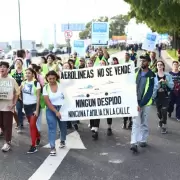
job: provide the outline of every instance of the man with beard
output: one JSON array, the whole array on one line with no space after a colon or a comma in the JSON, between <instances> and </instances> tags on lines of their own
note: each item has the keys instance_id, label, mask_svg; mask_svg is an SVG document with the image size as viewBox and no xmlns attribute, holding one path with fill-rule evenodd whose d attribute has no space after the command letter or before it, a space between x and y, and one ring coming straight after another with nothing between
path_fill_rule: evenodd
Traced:
<instances>
[{"instance_id":1,"label":"man with beard","mask_svg":"<svg viewBox=\"0 0 180 180\"><path fill-rule=\"evenodd\" d=\"M151 104L152 104L152 97L154 85L154 80L155 74L148 68L151 61L150 57L147 55L143 55L145 56L140 56L141 62L141 68L137 69L136 74L137 94L138 106L137 108L138 112L138 116L134 118L133 119L133 123L131 135L131 150L134 152L138 152L138 148L137 146L139 142L140 147L146 147L147 145L148 131L148 116Z\"/></svg>"}]
</instances>

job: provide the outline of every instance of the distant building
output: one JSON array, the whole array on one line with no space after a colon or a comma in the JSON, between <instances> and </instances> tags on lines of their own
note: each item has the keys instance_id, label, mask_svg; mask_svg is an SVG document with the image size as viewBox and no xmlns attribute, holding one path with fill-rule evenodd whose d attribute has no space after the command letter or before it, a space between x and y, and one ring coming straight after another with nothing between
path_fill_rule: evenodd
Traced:
<instances>
[{"instance_id":1,"label":"distant building","mask_svg":"<svg viewBox=\"0 0 180 180\"><path fill-rule=\"evenodd\" d=\"M9 48L9 43L7 42L0 42L0 48L1 50L5 50Z\"/></svg>"},{"instance_id":2,"label":"distant building","mask_svg":"<svg viewBox=\"0 0 180 180\"><path fill-rule=\"evenodd\" d=\"M32 49L35 49L36 48L36 44L34 40L22 40L22 48L25 49L30 49L28 50ZM19 40L15 41L17 40L13 41L12 40L11 47L13 49L20 49L20 41Z\"/></svg>"}]
</instances>

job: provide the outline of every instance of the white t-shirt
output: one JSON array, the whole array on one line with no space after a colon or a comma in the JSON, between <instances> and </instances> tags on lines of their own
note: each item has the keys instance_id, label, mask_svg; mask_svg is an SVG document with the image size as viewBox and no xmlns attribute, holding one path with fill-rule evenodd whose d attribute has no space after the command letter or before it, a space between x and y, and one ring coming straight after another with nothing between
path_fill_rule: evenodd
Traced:
<instances>
[{"instance_id":1,"label":"white t-shirt","mask_svg":"<svg viewBox=\"0 0 180 180\"><path fill-rule=\"evenodd\" d=\"M64 103L64 95L61 88L60 89L60 84L58 84L58 88L56 93L52 92L50 86L46 85L45 87L44 85L43 92L43 96L49 96L49 100L51 101L52 105L58 106L59 105L63 105Z\"/></svg>"},{"instance_id":2,"label":"white t-shirt","mask_svg":"<svg viewBox=\"0 0 180 180\"><path fill-rule=\"evenodd\" d=\"M23 98L23 104L27 105L36 104L37 102L37 97L34 92L34 81L28 82L26 81L23 86L22 90ZM38 82L37 81L37 85L36 89L38 89L36 90L41 89L40 83Z\"/></svg>"}]
</instances>

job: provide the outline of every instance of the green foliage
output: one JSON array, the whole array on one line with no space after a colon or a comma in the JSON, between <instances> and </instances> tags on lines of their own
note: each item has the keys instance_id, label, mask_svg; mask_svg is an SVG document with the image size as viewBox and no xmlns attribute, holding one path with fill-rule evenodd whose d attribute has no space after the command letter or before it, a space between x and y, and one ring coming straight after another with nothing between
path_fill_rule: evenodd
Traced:
<instances>
[{"instance_id":1,"label":"green foliage","mask_svg":"<svg viewBox=\"0 0 180 180\"><path fill-rule=\"evenodd\" d=\"M48 49L52 51L54 47L54 45L53 44L49 44L49 45Z\"/></svg>"},{"instance_id":2,"label":"green foliage","mask_svg":"<svg viewBox=\"0 0 180 180\"><path fill-rule=\"evenodd\" d=\"M151 29L160 33L166 33L166 32L170 33L175 32L179 32L180 22L180 1L178 0L125 0L125 2L129 3L131 7L131 10L129 14L130 18L134 18L134 17L140 22L146 23Z\"/></svg>"},{"instance_id":3,"label":"green foliage","mask_svg":"<svg viewBox=\"0 0 180 180\"><path fill-rule=\"evenodd\" d=\"M125 28L129 21L128 16L120 15L118 15L113 17L109 20L110 24L110 30L109 37L111 38L113 36L117 36L124 35L125 33ZM79 33L80 40L81 39L91 38L91 33L92 23L93 21L104 22L108 22L108 17L99 17L98 19L94 20L91 21L86 24L86 29L83 31Z\"/></svg>"}]
</instances>

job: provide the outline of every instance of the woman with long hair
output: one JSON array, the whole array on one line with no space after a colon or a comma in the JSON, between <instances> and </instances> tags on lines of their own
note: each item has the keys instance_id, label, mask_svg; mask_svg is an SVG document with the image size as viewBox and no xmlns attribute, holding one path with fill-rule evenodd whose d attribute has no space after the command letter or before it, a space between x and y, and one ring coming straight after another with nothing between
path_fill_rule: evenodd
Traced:
<instances>
[{"instance_id":1,"label":"woman with long hair","mask_svg":"<svg viewBox=\"0 0 180 180\"><path fill-rule=\"evenodd\" d=\"M40 141L40 136L36 125L37 119L39 115L40 103L40 98L41 88L40 83L39 83L35 72L32 68L28 68L27 70L26 68L26 80L22 83L21 87L23 104L24 106L24 110L30 126L30 130L31 140L32 141L31 146L28 152L27 153L31 154L37 152L37 146L39 145Z\"/></svg>"},{"instance_id":2,"label":"woman with long hair","mask_svg":"<svg viewBox=\"0 0 180 180\"><path fill-rule=\"evenodd\" d=\"M62 106L64 102L64 95L62 91L61 90L61 86L59 82L59 75L54 71L49 71L46 75L46 81L49 83L43 87L43 94L46 105L47 106L46 111L46 116L48 127L48 136L51 149L50 154L51 156L55 156L56 154L56 145L55 147L56 135L57 123L59 124L60 128L60 148L64 148L65 146L66 137L67 133L67 125L66 121L61 121L61 115L60 111Z\"/></svg>"},{"instance_id":3,"label":"woman with long hair","mask_svg":"<svg viewBox=\"0 0 180 180\"><path fill-rule=\"evenodd\" d=\"M49 71L55 70L53 71L58 72L59 69L57 65L55 64L56 58L53 54L49 54L47 57L47 64L42 64L42 71L45 76Z\"/></svg>"},{"instance_id":4,"label":"woman with long hair","mask_svg":"<svg viewBox=\"0 0 180 180\"><path fill-rule=\"evenodd\" d=\"M170 74L165 72L165 65L163 61L159 60L158 62L157 60L157 71L158 69L156 76L154 80L155 81L154 84L153 98L156 102L157 113L159 120L159 127L161 128L161 132L162 134L166 134L167 132L167 126L166 128L167 122L167 114L169 102L169 92L173 89L174 85L172 78Z\"/></svg>"}]
</instances>

